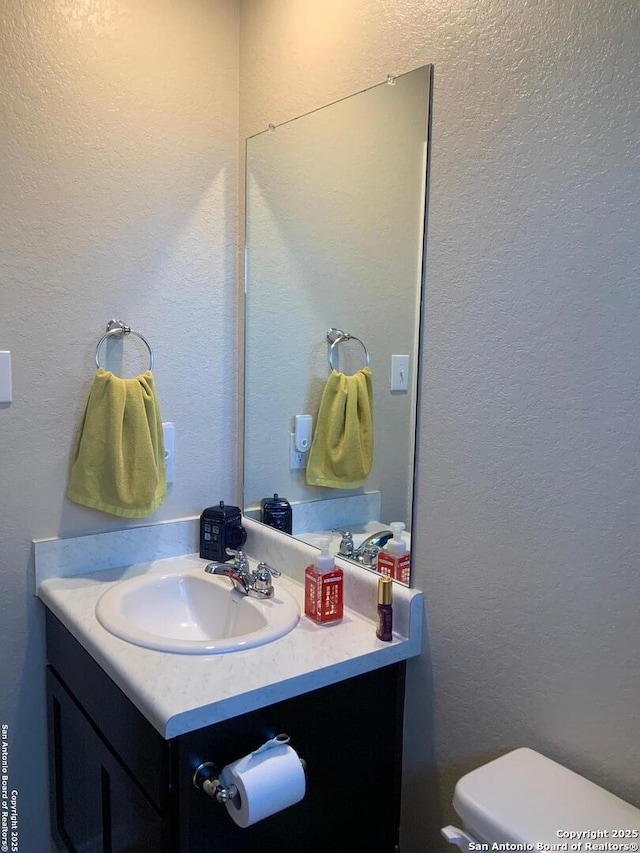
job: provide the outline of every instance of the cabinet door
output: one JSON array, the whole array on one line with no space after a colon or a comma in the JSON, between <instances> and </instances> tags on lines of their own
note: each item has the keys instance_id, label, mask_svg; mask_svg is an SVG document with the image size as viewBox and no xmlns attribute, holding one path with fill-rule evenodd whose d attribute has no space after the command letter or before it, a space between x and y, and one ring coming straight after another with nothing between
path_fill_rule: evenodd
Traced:
<instances>
[{"instance_id":1,"label":"cabinet door","mask_svg":"<svg viewBox=\"0 0 640 853\"><path fill-rule=\"evenodd\" d=\"M65 695L57 690L51 690L48 684L48 702L49 706L51 790L52 823L69 850L83 850L102 851L102 835L101 765L96 754L95 737L85 719Z\"/></svg>"},{"instance_id":2,"label":"cabinet door","mask_svg":"<svg viewBox=\"0 0 640 853\"><path fill-rule=\"evenodd\" d=\"M103 845L104 853L155 853L169 850L168 841L169 833L165 823L141 792L130 780L129 776L110 755L103 755L101 763L102 787Z\"/></svg>"},{"instance_id":3,"label":"cabinet door","mask_svg":"<svg viewBox=\"0 0 640 853\"><path fill-rule=\"evenodd\" d=\"M54 831L69 851L88 853L160 853L171 850L168 826L97 733L86 716L50 670L47 674L50 738L52 822Z\"/></svg>"}]
</instances>

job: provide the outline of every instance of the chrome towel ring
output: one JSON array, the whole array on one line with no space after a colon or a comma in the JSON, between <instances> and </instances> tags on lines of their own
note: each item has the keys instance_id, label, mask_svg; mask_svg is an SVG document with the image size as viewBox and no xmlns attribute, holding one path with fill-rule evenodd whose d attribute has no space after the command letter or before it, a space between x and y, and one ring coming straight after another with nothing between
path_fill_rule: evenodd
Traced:
<instances>
[{"instance_id":1,"label":"chrome towel ring","mask_svg":"<svg viewBox=\"0 0 640 853\"><path fill-rule=\"evenodd\" d=\"M361 345L364 351L365 361L365 366L368 367L370 363L370 358L369 353L364 343L357 337L341 330L331 327L327 333L327 339L331 344L328 357L329 365L332 370L337 370L334 364L333 360L339 344L344 341L354 340Z\"/></svg>"},{"instance_id":2,"label":"chrome towel ring","mask_svg":"<svg viewBox=\"0 0 640 853\"><path fill-rule=\"evenodd\" d=\"M109 338L124 335L132 334L141 339L146 346L149 352L149 370L153 370L154 364L154 353L147 339L141 334L134 331L121 320L112 319L106 326L106 334L103 335L97 344L95 358L96 367L100 368L100 363L99 359L101 345Z\"/></svg>"}]
</instances>

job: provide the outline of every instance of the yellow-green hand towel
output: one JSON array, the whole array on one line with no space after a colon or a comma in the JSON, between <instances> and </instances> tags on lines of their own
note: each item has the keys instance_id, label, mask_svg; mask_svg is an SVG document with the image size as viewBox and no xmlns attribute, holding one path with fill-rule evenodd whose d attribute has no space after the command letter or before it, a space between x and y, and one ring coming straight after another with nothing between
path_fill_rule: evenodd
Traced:
<instances>
[{"instance_id":1,"label":"yellow-green hand towel","mask_svg":"<svg viewBox=\"0 0 640 853\"><path fill-rule=\"evenodd\" d=\"M166 497L166 479L161 417L152 374L150 370L134 378L121 378L99 367L93 382L74 450L67 496L76 503L119 516L134 518L145 517L153 513Z\"/></svg>"},{"instance_id":2,"label":"yellow-green hand towel","mask_svg":"<svg viewBox=\"0 0 640 853\"><path fill-rule=\"evenodd\" d=\"M328 378L323 391L306 469L307 484L334 488L349 489L358 488L364 484L371 470L373 457L372 375L370 368L364 368L353 375L345 375L334 370Z\"/></svg>"}]
</instances>

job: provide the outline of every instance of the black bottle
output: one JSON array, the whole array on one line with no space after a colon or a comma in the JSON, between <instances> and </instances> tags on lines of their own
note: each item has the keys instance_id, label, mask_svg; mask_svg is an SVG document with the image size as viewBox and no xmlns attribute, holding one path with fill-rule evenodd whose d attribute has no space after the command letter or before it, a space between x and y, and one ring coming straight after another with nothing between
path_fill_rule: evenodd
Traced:
<instances>
[{"instance_id":1,"label":"black bottle","mask_svg":"<svg viewBox=\"0 0 640 853\"><path fill-rule=\"evenodd\" d=\"M240 550L246 541L246 532L241 523L242 519L240 508L236 506L226 505L221 501L218 506L206 508L201 514L200 523L200 558L220 562L225 562L231 560L232 556L228 554L226 549Z\"/></svg>"},{"instance_id":2,"label":"black bottle","mask_svg":"<svg viewBox=\"0 0 640 853\"><path fill-rule=\"evenodd\" d=\"M261 501L261 521L266 524L285 533L292 534L292 508L286 498L280 498L276 492L272 498L266 498Z\"/></svg>"}]
</instances>

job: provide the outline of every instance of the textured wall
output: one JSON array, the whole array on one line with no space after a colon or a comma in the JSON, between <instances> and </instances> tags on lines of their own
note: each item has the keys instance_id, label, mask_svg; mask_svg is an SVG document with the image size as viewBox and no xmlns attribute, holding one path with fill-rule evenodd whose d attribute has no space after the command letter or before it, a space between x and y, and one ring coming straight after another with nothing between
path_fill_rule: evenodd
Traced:
<instances>
[{"instance_id":1,"label":"textured wall","mask_svg":"<svg viewBox=\"0 0 640 853\"><path fill-rule=\"evenodd\" d=\"M455 775L500 750L523 743L542 749L636 803L640 801L637 725L640 624L637 440L638 298L638 6L628 0L499 1L242 0L242 137L425 62L435 62L434 146L430 208L428 290L418 475L417 584L427 591L429 629L423 657L409 668L403 850L422 852L443 819ZM11 725L12 781L21 791L23 849L46 850L41 624L28 577L31 538L122 525L71 505L63 499L71 440L90 380L95 342L105 320L118 312L154 342L163 415L178 425L177 483L157 518L187 514L232 489L234 468L233 297L237 88L235 3L198 1L5 0L0 11L0 186L0 346L14 352L14 404L0 409L0 506L3 666L0 717Z\"/></svg>"},{"instance_id":2,"label":"textured wall","mask_svg":"<svg viewBox=\"0 0 640 853\"><path fill-rule=\"evenodd\" d=\"M427 592L428 631L422 657L410 667L407 695L403 851L420 853L436 844L457 775L499 752L526 743L566 763L635 803L640 803L640 743L637 724L640 676L640 553L638 444L639 300L638 296L640 171L638 159L640 6L628 0L482 0L322 0L241 0L241 127L247 134L425 62L435 63L433 133L426 316L414 547L415 583Z\"/></svg>"},{"instance_id":3,"label":"textured wall","mask_svg":"<svg viewBox=\"0 0 640 853\"><path fill-rule=\"evenodd\" d=\"M11 784L20 791L21 850L37 852L47 850L46 769L41 614L31 586L30 539L122 527L128 523L68 503L64 497L71 446L92 377L95 345L108 319L118 315L149 338L156 351L156 376L163 417L176 423L175 486L154 519L189 516L220 497L235 499L235 365L238 357L233 332L236 317L234 244L237 226L238 17L234 0L126 0L3 0L0 13L0 348L13 351L14 403L0 408L0 559L2 676L0 721L10 725ZM128 368L135 373L146 365L144 351L127 340Z\"/></svg>"}]
</instances>

